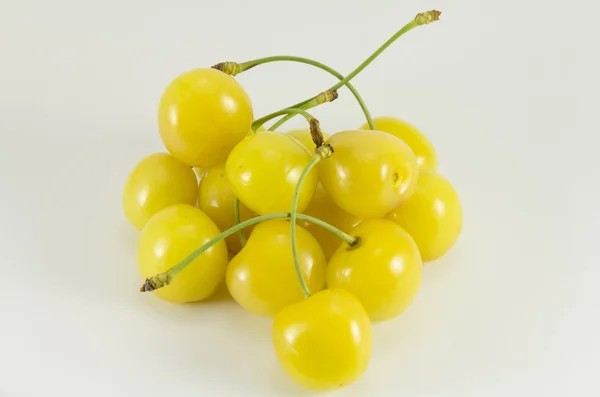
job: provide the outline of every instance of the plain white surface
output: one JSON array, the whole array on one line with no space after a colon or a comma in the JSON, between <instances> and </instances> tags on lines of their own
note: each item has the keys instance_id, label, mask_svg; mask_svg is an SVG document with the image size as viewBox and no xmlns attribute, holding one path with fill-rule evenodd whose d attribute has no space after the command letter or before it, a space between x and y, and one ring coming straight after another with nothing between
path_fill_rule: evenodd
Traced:
<instances>
[{"instance_id":1,"label":"plain white surface","mask_svg":"<svg viewBox=\"0 0 600 397\"><path fill-rule=\"evenodd\" d=\"M122 186L129 171L142 156L161 149L155 114L160 93L170 80L184 70L227 60L242 61L266 55L291 54L316 58L346 73L418 12L436 7L444 12L440 22L415 30L402 38L354 80L374 115L397 115L417 125L429 136L440 154L440 171L454 183L465 207L464 231L457 246L443 259L426 267L423 289L410 309L397 320L375 326L373 356L367 373L359 382L331 396L599 396L600 349L598 223L598 125L590 118L598 103L598 30L593 23L598 1L353 1L349 0L265 1L14 1L0 0L0 396L289 396L313 395L292 383L278 366L270 344L270 321L247 314L233 303L224 301L184 306L170 305L149 294L140 294L135 259L137 232L125 221L120 204ZM332 83L331 77L307 66L281 63L263 66L238 77L251 95L257 117L318 92ZM350 94L343 89L339 100L314 111L326 132L357 127L364 121ZM302 120L293 120L287 127L302 126Z\"/></svg>"}]
</instances>

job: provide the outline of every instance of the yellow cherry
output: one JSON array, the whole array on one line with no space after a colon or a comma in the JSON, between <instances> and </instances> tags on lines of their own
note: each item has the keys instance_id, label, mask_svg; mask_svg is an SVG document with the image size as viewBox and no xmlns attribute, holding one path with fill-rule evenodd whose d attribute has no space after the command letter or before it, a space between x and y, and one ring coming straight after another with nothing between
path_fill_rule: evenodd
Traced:
<instances>
[{"instance_id":1,"label":"yellow cherry","mask_svg":"<svg viewBox=\"0 0 600 397\"><path fill-rule=\"evenodd\" d=\"M247 137L234 148L228 158L225 167L227 179L235 195L251 210L260 215L272 213L290 211L295 188L300 176L313 157L307 149L295 139L283 133L268 131L264 131ZM311 171L303 183L298 204L298 212L302 212L308 205L311 199L318 180L317 173Z\"/></svg>"},{"instance_id":2,"label":"yellow cherry","mask_svg":"<svg viewBox=\"0 0 600 397\"><path fill-rule=\"evenodd\" d=\"M401 314L411 303L419 290L422 279L422 262L417 245L409 234L401 227L392 221L383 219L375 219L362 222L348 234L361 239L358 246L350 248L346 245L340 246L328 263L327 278L327 288L339 288L348 290L362 302L372 321L383 321L391 319Z\"/></svg>"},{"instance_id":3,"label":"yellow cherry","mask_svg":"<svg viewBox=\"0 0 600 397\"><path fill-rule=\"evenodd\" d=\"M419 171L416 159L410 148L402 140L388 133L377 131L358 130L340 132L333 135L325 142L333 146L334 152L332 156L321 161L318 168L321 183L333 201L345 211L362 219L380 218L409 198L416 185Z\"/></svg>"},{"instance_id":4,"label":"yellow cherry","mask_svg":"<svg viewBox=\"0 0 600 397\"><path fill-rule=\"evenodd\" d=\"M410 233L418 246L424 261L432 261L440 257L450 250L457 240L462 230L462 208L459 196L454 188L448 180L440 174L431 172L424 173L420 175L415 192L408 200L389 213L386 217L400 225Z\"/></svg>"},{"instance_id":5,"label":"yellow cherry","mask_svg":"<svg viewBox=\"0 0 600 397\"><path fill-rule=\"evenodd\" d=\"M253 116L252 104L248 95L238 82L231 76L212 68L201 68L188 71L175 78L165 90L161 98L158 112L159 130L163 142L172 155L190 166L207 168L224 162L232 148L245 137L251 127Z\"/></svg>"},{"instance_id":6,"label":"yellow cherry","mask_svg":"<svg viewBox=\"0 0 600 397\"><path fill-rule=\"evenodd\" d=\"M122 197L122 204L127 219L137 228L141 230L149 219L160 210L174 204L186 204L195 205L197 198L197 185L195 173L190 167L166 153L154 153L141 160L130 173L126 181Z\"/></svg>"},{"instance_id":7,"label":"yellow cherry","mask_svg":"<svg viewBox=\"0 0 600 397\"><path fill-rule=\"evenodd\" d=\"M393 117L380 117L373 119L375 130L387 132L403 140L411 149L416 156L417 162L421 171L435 171L438 166L438 157L435 149L426 136L413 125L400 119ZM369 124L364 124L360 129L369 129Z\"/></svg>"},{"instance_id":8,"label":"yellow cherry","mask_svg":"<svg viewBox=\"0 0 600 397\"><path fill-rule=\"evenodd\" d=\"M186 204L178 204L166 208L154 215L147 223L141 233L138 246L138 268L143 278L149 278L166 271L184 259L191 253L218 235L220 231L214 223L207 215L197 208ZM178 303L183 303L203 300L212 295L224 278L228 260L228 255L225 242L221 240L195 259L173 279L169 285L152 292L166 301Z\"/></svg>"},{"instance_id":9,"label":"yellow cherry","mask_svg":"<svg viewBox=\"0 0 600 397\"><path fill-rule=\"evenodd\" d=\"M366 370L371 357L372 343L372 327L366 312L358 299L345 290L332 289L319 292L307 299L283 309L275 318L272 333L273 344L278 360L287 374L299 384L307 388L317 390L328 390L341 388L350 385L360 378Z\"/></svg>"},{"instance_id":10,"label":"yellow cherry","mask_svg":"<svg viewBox=\"0 0 600 397\"><path fill-rule=\"evenodd\" d=\"M234 299L247 310L255 314L263 316L275 316L282 308L305 299L294 266L290 236L290 225L288 220L275 219L263 222L256 226L243 249L230 261L227 271L226 279L229 290ZM300 267L309 289L314 292L322 290L325 285L325 278L326 260L321 248L312 235L297 225L297 243Z\"/></svg>"}]
</instances>

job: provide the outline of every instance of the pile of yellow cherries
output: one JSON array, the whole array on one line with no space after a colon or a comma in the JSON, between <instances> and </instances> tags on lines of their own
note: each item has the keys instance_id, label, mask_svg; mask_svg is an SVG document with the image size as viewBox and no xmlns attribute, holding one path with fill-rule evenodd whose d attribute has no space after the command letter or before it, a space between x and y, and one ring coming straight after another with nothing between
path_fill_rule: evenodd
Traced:
<instances>
[{"instance_id":1,"label":"pile of yellow cherries","mask_svg":"<svg viewBox=\"0 0 600 397\"><path fill-rule=\"evenodd\" d=\"M127 178L122 199L126 218L141 231L137 251L138 269L144 281L141 289L170 302L179 304L207 299L224 283L234 300L251 313L273 319L272 341L276 357L289 377L307 388L324 390L347 386L361 377L369 365L372 347L372 324L396 318L407 309L420 289L424 263L441 257L454 245L462 229L462 210L458 195L448 180L437 172L438 162L434 147L419 130L407 122L394 117L372 118L360 95L350 81L395 40L416 27L436 21L441 13L431 10L417 15L345 78L327 65L305 58L289 56L268 57L241 63L226 62L185 72L170 82L160 99L158 121L160 136L167 150L142 158ZM262 64L281 61L305 63L322 69L339 79L337 84L304 101L255 120L250 98L234 76ZM307 110L335 100L343 86L355 96L367 119L360 128L327 134ZM280 128L292 116L305 117L309 128L287 131ZM267 130L264 123L277 119Z\"/></svg>"}]
</instances>

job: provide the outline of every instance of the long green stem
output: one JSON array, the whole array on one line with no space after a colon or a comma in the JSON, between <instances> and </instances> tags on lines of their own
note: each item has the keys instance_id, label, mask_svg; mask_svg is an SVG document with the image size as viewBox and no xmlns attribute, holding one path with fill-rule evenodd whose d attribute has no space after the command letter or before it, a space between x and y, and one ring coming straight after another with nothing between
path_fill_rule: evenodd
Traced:
<instances>
[{"instance_id":1,"label":"long green stem","mask_svg":"<svg viewBox=\"0 0 600 397\"><path fill-rule=\"evenodd\" d=\"M147 292L164 287L170 284L173 278L179 273L195 259L220 241L248 226L272 219L286 219L291 217L291 213L275 213L256 217L242 222L228 229L207 242L191 253L185 258L165 272L156 275L150 278L146 279L140 290L143 292ZM302 214L296 214L297 219L305 220L315 224L335 234L345 241L349 246L354 246L359 240L343 232L334 226L313 217Z\"/></svg>"},{"instance_id":2,"label":"long green stem","mask_svg":"<svg viewBox=\"0 0 600 397\"><path fill-rule=\"evenodd\" d=\"M269 129L269 130L273 131L280 127L282 125L288 120L292 118L295 114L289 113L288 114L278 121L272 125ZM304 104L298 108L302 110L309 109L315 106L315 100L316 96L314 98L309 100Z\"/></svg>"},{"instance_id":3,"label":"long green stem","mask_svg":"<svg viewBox=\"0 0 600 397\"><path fill-rule=\"evenodd\" d=\"M303 109L298 109L290 108L288 109L283 109L279 111L263 117L253 122L252 127L253 131L255 131L259 128L265 123L278 116L288 114L300 114L305 117L305 118L309 124L314 117L307 112L307 111Z\"/></svg>"},{"instance_id":4,"label":"long green stem","mask_svg":"<svg viewBox=\"0 0 600 397\"><path fill-rule=\"evenodd\" d=\"M349 74L343 79L329 89L332 90L336 90L346 84L362 71L366 67L394 42L400 37L414 28L418 26L430 23L438 20L441 13L438 11L433 10L428 12L418 14L415 18L399 30ZM279 127L293 116L291 113L276 122L271 128L275 129ZM310 98L297 108L304 109L306 105L312 98Z\"/></svg>"},{"instance_id":5,"label":"long green stem","mask_svg":"<svg viewBox=\"0 0 600 397\"><path fill-rule=\"evenodd\" d=\"M303 277L298 257L297 244L296 229L297 209L301 188L306 178L310 172L322 158L320 153L318 151L299 177L294 193L292 204L292 209L290 215L290 231L292 250L294 264L297 276L302 288L304 294L306 298L310 297L311 293Z\"/></svg>"},{"instance_id":6,"label":"long green stem","mask_svg":"<svg viewBox=\"0 0 600 397\"><path fill-rule=\"evenodd\" d=\"M344 81L344 76L332 68L320 62L308 58L293 56L281 55L283 56L275 56L260 58L238 64L239 68L238 74L259 65L275 62L279 62L284 61L301 63L311 65L323 70L334 76L340 80ZM375 129L371 115L361 96L355 87L348 81L343 85L345 85L354 96L360 106L371 129ZM288 107L289 108L298 108L310 101L310 99Z\"/></svg>"},{"instance_id":7,"label":"long green stem","mask_svg":"<svg viewBox=\"0 0 600 397\"><path fill-rule=\"evenodd\" d=\"M234 195L234 215L235 223L236 225L240 223L240 202L236 195L235 197ZM242 229L241 228L238 232L237 231L240 242L242 248L244 247L246 243L246 239Z\"/></svg>"}]
</instances>

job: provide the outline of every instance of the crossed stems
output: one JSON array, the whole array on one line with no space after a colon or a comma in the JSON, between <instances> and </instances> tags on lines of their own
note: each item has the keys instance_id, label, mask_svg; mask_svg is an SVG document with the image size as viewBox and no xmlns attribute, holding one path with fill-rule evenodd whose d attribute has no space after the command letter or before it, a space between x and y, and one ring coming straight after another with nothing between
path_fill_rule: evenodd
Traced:
<instances>
[{"instance_id":1,"label":"crossed stems","mask_svg":"<svg viewBox=\"0 0 600 397\"><path fill-rule=\"evenodd\" d=\"M304 181L312 169L319 161L332 155L334 150L330 145L324 144L318 121L305 111L326 102L331 102L337 98L337 90L345 85L354 95L362 109L371 129L375 129L370 114L359 93L349 82L376 58L397 39L415 27L431 23L438 20L441 12L434 10L419 14L411 21L398 31L349 74L345 77L330 67L316 61L305 58L289 56L281 56L262 58L240 64L233 62L222 62L212 67L234 76L261 64L278 61L291 61L309 64L320 68L339 78L339 82L320 94L279 111L270 114L255 121L252 126L254 131L268 121L282 115L286 115L268 129L273 131L296 114L300 114L304 116L311 126L311 134L316 145L315 155L301 175L295 189L291 212L262 215L239 223L239 201L236 197L236 208L235 212L237 224L215 237L193 252L180 262L167 271L147 279L141 288L142 292L152 291L170 284L173 278L195 259L219 241L235 233L240 233L240 238L244 244L245 239L241 231L245 227L271 219L289 218L294 264L298 278L305 296L309 298L310 292L303 278L297 254L296 233L296 220L301 219L309 221L322 227L334 233L344 240L350 247L355 247L360 243L360 239L349 235L329 224L318 219L302 214L297 214L297 205L302 185Z\"/></svg>"}]
</instances>

